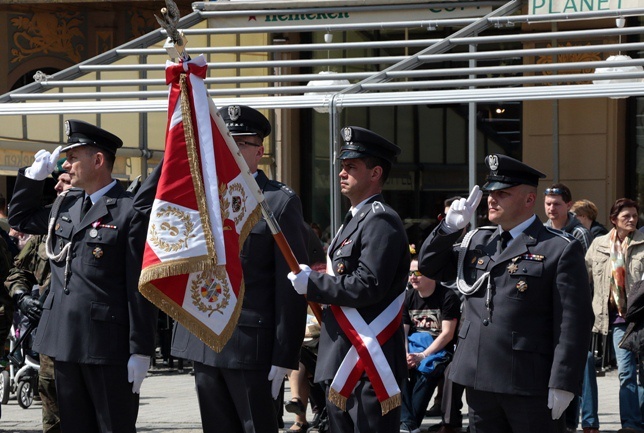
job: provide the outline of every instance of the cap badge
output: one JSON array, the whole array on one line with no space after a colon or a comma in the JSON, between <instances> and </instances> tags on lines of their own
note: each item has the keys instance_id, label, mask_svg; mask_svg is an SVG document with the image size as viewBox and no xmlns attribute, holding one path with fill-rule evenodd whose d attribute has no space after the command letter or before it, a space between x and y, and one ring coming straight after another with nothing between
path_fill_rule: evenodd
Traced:
<instances>
[{"instance_id":1,"label":"cap badge","mask_svg":"<svg viewBox=\"0 0 644 433\"><path fill-rule=\"evenodd\" d=\"M345 142L351 142L352 140L352 130L350 127L346 127L342 129L342 135Z\"/></svg>"},{"instance_id":2,"label":"cap badge","mask_svg":"<svg viewBox=\"0 0 644 433\"><path fill-rule=\"evenodd\" d=\"M239 118L241 114L241 110L240 106L234 105L228 107L228 114L231 121L237 121Z\"/></svg>"},{"instance_id":3,"label":"cap badge","mask_svg":"<svg viewBox=\"0 0 644 433\"><path fill-rule=\"evenodd\" d=\"M497 171L499 163L497 155L489 155L488 159L488 163L491 171Z\"/></svg>"},{"instance_id":4,"label":"cap badge","mask_svg":"<svg viewBox=\"0 0 644 433\"><path fill-rule=\"evenodd\" d=\"M65 121L65 134L69 137L71 133L71 129L69 121Z\"/></svg>"}]
</instances>

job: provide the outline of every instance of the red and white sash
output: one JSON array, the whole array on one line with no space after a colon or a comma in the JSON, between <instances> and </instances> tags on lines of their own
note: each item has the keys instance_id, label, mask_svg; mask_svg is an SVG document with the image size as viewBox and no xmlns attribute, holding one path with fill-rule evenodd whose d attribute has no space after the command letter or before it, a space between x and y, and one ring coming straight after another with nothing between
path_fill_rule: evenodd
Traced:
<instances>
[{"instance_id":1,"label":"red and white sash","mask_svg":"<svg viewBox=\"0 0 644 433\"><path fill-rule=\"evenodd\" d=\"M367 324L356 308L342 307L331 305L331 309L340 326L353 345L346 355L332 382L329 392L328 399L341 409L346 411L346 402L365 371L374 389L381 406L383 415L401 405L401 394L395 377L381 347L399 328L402 318L402 307L405 293L403 291L392 303L371 322Z\"/></svg>"}]
</instances>

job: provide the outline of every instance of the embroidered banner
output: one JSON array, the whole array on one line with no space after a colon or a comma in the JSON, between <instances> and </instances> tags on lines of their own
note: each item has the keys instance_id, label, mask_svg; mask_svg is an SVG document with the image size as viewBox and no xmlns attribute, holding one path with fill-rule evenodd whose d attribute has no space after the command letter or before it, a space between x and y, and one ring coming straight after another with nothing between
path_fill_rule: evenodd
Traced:
<instances>
[{"instance_id":1,"label":"embroidered banner","mask_svg":"<svg viewBox=\"0 0 644 433\"><path fill-rule=\"evenodd\" d=\"M261 210L238 164L243 160L223 121L214 109L203 81L207 68L204 56L177 64L170 62L166 65L166 82L170 85L165 154L162 171L150 217L139 289L154 304L184 326L218 353L231 336L240 314L244 292L243 277L239 252L250 231L261 216ZM247 171L246 163L240 164Z\"/></svg>"}]
</instances>

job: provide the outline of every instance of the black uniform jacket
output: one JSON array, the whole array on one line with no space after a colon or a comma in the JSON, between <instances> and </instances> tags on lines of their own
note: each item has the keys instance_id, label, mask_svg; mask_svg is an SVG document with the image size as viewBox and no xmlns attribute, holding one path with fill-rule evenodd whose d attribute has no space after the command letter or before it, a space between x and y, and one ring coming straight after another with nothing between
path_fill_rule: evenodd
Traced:
<instances>
[{"instance_id":1,"label":"black uniform jacket","mask_svg":"<svg viewBox=\"0 0 644 433\"><path fill-rule=\"evenodd\" d=\"M486 307L487 280L476 293L465 297L465 305L456 352L452 364L451 377L456 382L478 390L519 395L546 395L549 387L566 390L579 395L593 320L591 296L581 243L560 231L544 227L538 218L503 251L497 255L497 245L500 237L498 227L487 227L479 229L470 241L463 265L463 278L470 285L485 272L489 272L492 280L490 316ZM424 275L442 281L455 280L459 245L453 246L461 232L443 236L442 223L430 235L421 248L418 267Z\"/></svg>"},{"instance_id":2,"label":"black uniform jacket","mask_svg":"<svg viewBox=\"0 0 644 433\"><path fill-rule=\"evenodd\" d=\"M290 270L265 221L261 219L252 229L242 248L240 255L244 277L245 291L240 317L231 338L220 353L215 352L181 325L175 325L171 351L172 355L216 367L240 369L267 369L274 365L297 370L299 361L299 351L303 341L306 322L306 300L295 292L287 276ZM307 231L302 215L301 202L295 193L285 185L267 178L263 171L258 170L256 181L299 263L307 263L306 247ZM143 213L149 215L162 169L161 163L142 185L135 199L135 207Z\"/></svg>"},{"instance_id":3,"label":"black uniform jacket","mask_svg":"<svg viewBox=\"0 0 644 433\"><path fill-rule=\"evenodd\" d=\"M132 206L132 196L117 182L90 210L81 221L80 217L84 193L81 189L71 189L63 201L55 221L54 242L54 254L59 253L65 244L72 243L69 271L65 285L65 259L58 262L51 261L51 284L37 332L34 349L59 361L111 365L126 363L131 354L154 355L157 309L139 293L138 286L146 228ZM20 169L10 206L9 219L10 225L20 231L33 234L46 234L51 207L42 208L43 181L27 179Z\"/></svg>"},{"instance_id":4,"label":"black uniform jacket","mask_svg":"<svg viewBox=\"0 0 644 433\"><path fill-rule=\"evenodd\" d=\"M336 237L330 246L328 252L334 275L312 272L308 285L308 299L314 302L356 308L366 323L370 323L405 289L408 276L410 261L408 240L401 219L394 210L383 202L382 196L377 195L366 203ZM323 310L323 318L315 377L318 382L332 379L352 344L340 327L330 309ZM405 344L402 323L397 332L382 345L382 349L394 374L399 382L406 377Z\"/></svg>"}]
</instances>

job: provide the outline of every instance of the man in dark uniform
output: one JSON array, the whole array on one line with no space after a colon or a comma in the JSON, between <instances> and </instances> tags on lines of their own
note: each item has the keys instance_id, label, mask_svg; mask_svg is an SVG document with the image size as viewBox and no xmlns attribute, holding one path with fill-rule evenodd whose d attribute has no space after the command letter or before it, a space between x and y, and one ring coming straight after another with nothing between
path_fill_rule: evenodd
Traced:
<instances>
[{"instance_id":1,"label":"man in dark uniform","mask_svg":"<svg viewBox=\"0 0 644 433\"><path fill-rule=\"evenodd\" d=\"M278 432L278 417L274 401L277 397L286 373L290 370L298 368L299 352L303 340L306 321L306 301L294 293L286 276L289 268L273 237L265 220L261 219L252 229L240 252L245 288L241 313L231 338L218 354L181 325L175 325L172 341L171 356L193 360L203 430L207 433L215 432L246 433L259 432L274 433ZM264 152L263 139L271 133L271 123L258 111L248 106L232 105L219 110L242 155L299 262L307 262L306 244L307 230L302 214L301 202L295 193L285 185L269 179L258 166ZM161 173L161 164L143 184L135 200L135 207L149 214Z\"/></svg>"},{"instance_id":2,"label":"man in dark uniform","mask_svg":"<svg viewBox=\"0 0 644 433\"><path fill-rule=\"evenodd\" d=\"M9 214L10 225L22 232L49 235L47 250L51 267L50 292L43 305L43 311L33 349L55 359L54 364L62 430L67 433L110 432L135 432L140 387L155 349L156 308L139 293L138 286L146 228L132 206L132 197L111 175L117 148L122 146L122 141L111 133L83 121L69 120L66 124L68 144L62 151L68 154L63 167L69 174L73 188L59 196L51 209L41 206L45 178L53 171L61 149L57 148L52 154L44 150L39 151L32 166L19 170Z\"/></svg>"},{"instance_id":3,"label":"man in dark uniform","mask_svg":"<svg viewBox=\"0 0 644 433\"><path fill-rule=\"evenodd\" d=\"M339 157L342 163L342 169L339 174L342 193L350 200L351 206L344 223L328 249L327 273L314 272L305 264L297 275L288 274L296 291L315 302L332 305L324 310L315 377L316 382L323 382L326 386L328 399L327 404L331 432L398 432L400 428L400 389L407 376L404 335L401 323L401 310L410 262L408 241L401 219L393 209L384 203L381 192L395 158L401 152L399 147L369 130L353 126L342 129L344 142ZM360 370L358 365L367 365L366 372ZM372 338L370 343L363 337L369 334Z\"/></svg>"},{"instance_id":4,"label":"man in dark uniform","mask_svg":"<svg viewBox=\"0 0 644 433\"><path fill-rule=\"evenodd\" d=\"M44 299L48 295L51 274L49 259L46 252L46 235L39 235L30 237L14 261L13 266L5 282L5 286L9 294L20 308L22 313L37 323L42 313L42 305L39 299ZM44 354L40 354L40 368L38 374L38 390L42 403L42 413L43 433L55 433L61 431L59 410L54 377L54 362L52 358ZM56 180L55 191L59 194L66 190L71 188L71 180L69 174L61 167L66 159L61 157L52 173L52 177ZM34 297L32 291L33 287L38 287L40 291L40 296Z\"/></svg>"},{"instance_id":5,"label":"man in dark uniform","mask_svg":"<svg viewBox=\"0 0 644 433\"><path fill-rule=\"evenodd\" d=\"M464 319L459 334L459 340L450 375L453 381L466 386L471 433L509 432L520 433L543 433L564 431L561 415L574 396L580 392L586 355L593 318L588 280L584 277L584 256L581 244L571 236L544 226L534 213L538 180L546 175L518 161L503 155L490 155L485 160L491 171L482 190L490 191L487 203L489 220L498 226L480 228L468 233L460 244L452 246L474 214L482 194L475 185L468 199L462 199L452 204L445 218L426 240L421 249L419 268L424 275L443 281L457 279L457 286L465 295Z\"/></svg>"}]
</instances>

